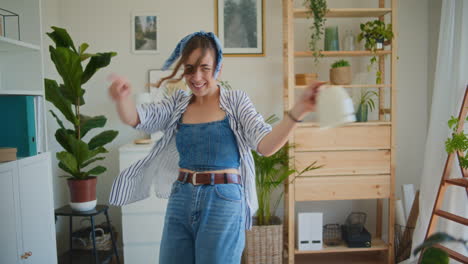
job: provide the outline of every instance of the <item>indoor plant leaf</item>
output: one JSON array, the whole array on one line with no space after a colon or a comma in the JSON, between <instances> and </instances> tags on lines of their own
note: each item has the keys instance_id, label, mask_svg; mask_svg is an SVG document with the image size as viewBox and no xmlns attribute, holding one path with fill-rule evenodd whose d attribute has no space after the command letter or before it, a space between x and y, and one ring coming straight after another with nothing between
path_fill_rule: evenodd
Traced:
<instances>
[{"instance_id":1,"label":"indoor plant leaf","mask_svg":"<svg viewBox=\"0 0 468 264\"><path fill-rule=\"evenodd\" d=\"M98 166L94 168L87 172L88 175L97 175L101 174L106 171L106 168L102 166Z\"/></svg>"},{"instance_id":2,"label":"indoor plant leaf","mask_svg":"<svg viewBox=\"0 0 468 264\"><path fill-rule=\"evenodd\" d=\"M99 157L91 159L90 159L85 162L84 161L81 165L81 168L83 168L96 161L106 159L103 157Z\"/></svg>"},{"instance_id":3,"label":"indoor plant leaf","mask_svg":"<svg viewBox=\"0 0 468 264\"><path fill-rule=\"evenodd\" d=\"M63 166L67 168L67 170L64 170L72 174L76 174L74 173L78 172L78 168L77 161L73 155L68 152L64 151L60 152L59 151L56 155L57 159L61 162Z\"/></svg>"},{"instance_id":4,"label":"indoor plant leaf","mask_svg":"<svg viewBox=\"0 0 468 264\"><path fill-rule=\"evenodd\" d=\"M103 115L97 116L92 117L84 115L80 115L80 121L81 119L80 128L81 136L84 137L87 133L89 131L94 128L103 127L106 123L107 120Z\"/></svg>"},{"instance_id":5,"label":"indoor plant leaf","mask_svg":"<svg viewBox=\"0 0 468 264\"><path fill-rule=\"evenodd\" d=\"M89 141L88 145L90 150L92 150L96 148L104 145L110 142L118 135L118 131L112 130L106 130L108 131L104 131L99 134L95 136Z\"/></svg>"},{"instance_id":6,"label":"indoor plant leaf","mask_svg":"<svg viewBox=\"0 0 468 264\"><path fill-rule=\"evenodd\" d=\"M65 29L53 26L52 29L55 30L49 33L46 33L54 42L58 47L72 48L75 52L76 50L74 44L71 38Z\"/></svg>"},{"instance_id":7,"label":"indoor plant leaf","mask_svg":"<svg viewBox=\"0 0 468 264\"><path fill-rule=\"evenodd\" d=\"M86 67L82 78L81 83L82 84L86 83L95 73L99 68L102 68L107 66L110 62L112 57L116 55L116 53L114 52L109 52L105 53L98 53L92 56L89 62Z\"/></svg>"},{"instance_id":8,"label":"indoor plant leaf","mask_svg":"<svg viewBox=\"0 0 468 264\"><path fill-rule=\"evenodd\" d=\"M446 242L456 241L456 239L450 235L449 235L445 233L437 232L430 236L419 246L414 250L414 254L416 254L423 249L426 248L434 246L434 245Z\"/></svg>"},{"instance_id":9,"label":"indoor plant leaf","mask_svg":"<svg viewBox=\"0 0 468 264\"><path fill-rule=\"evenodd\" d=\"M428 247L424 252L422 257L421 264L448 264L449 262L449 257L447 253L443 250L439 248L432 247Z\"/></svg>"},{"instance_id":10,"label":"indoor plant leaf","mask_svg":"<svg viewBox=\"0 0 468 264\"><path fill-rule=\"evenodd\" d=\"M50 102L62 113L65 118L73 124L76 124L76 119L71 106L71 102L65 98L64 98L59 89L59 87L56 81L48 79L45 79L45 92L46 100Z\"/></svg>"}]
</instances>

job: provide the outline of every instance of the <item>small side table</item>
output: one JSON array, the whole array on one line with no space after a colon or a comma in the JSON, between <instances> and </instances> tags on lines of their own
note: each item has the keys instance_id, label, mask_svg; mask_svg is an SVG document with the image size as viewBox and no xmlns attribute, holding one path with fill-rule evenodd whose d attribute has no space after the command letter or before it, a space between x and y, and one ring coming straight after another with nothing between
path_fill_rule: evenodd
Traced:
<instances>
[{"instance_id":1,"label":"small side table","mask_svg":"<svg viewBox=\"0 0 468 264\"><path fill-rule=\"evenodd\" d=\"M69 255L67 258L69 262L70 264L73 258L74 263L76 258L74 258L72 254L73 253L72 242L72 220L73 216L80 217L90 217L92 230L95 230L94 217L99 214L104 213L106 217L107 223L109 227L112 242L113 250L117 260L117 264L120 264L119 258L117 250L116 243L109 219L108 212L108 205L97 205L94 210L84 211L75 211L68 205L64 206L55 210L55 217L60 216L69 216L69 229L70 235L69 239L70 247ZM96 264L100 263L98 255L96 248L96 237L95 232L92 232L93 247L94 263Z\"/></svg>"}]
</instances>

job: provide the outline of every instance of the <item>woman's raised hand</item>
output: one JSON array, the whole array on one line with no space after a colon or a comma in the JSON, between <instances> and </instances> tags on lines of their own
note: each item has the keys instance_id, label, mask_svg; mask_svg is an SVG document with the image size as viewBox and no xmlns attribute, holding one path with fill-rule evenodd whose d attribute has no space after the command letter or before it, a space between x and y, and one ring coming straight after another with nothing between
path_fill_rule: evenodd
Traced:
<instances>
[{"instance_id":1,"label":"woman's raised hand","mask_svg":"<svg viewBox=\"0 0 468 264\"><path fill-rule=\"evenodd\" d=\"M119 76L115 74L110 74L107 80L111 81L111 85L110 85L108 90L109 94L113 101L118 102L120 102L125 99L128 98L131 93L131 86L127 79L123 77Z\"/></svg>"}]
</instances>

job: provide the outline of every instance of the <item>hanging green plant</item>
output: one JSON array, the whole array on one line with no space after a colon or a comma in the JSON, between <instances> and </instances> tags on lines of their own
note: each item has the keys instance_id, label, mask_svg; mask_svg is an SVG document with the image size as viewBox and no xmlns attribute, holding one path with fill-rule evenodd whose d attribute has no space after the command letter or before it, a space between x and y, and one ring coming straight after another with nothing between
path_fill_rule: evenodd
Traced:
<instances>
[{"instance_id":1,"label":"hanging green plant","mask_svg":"<svg viewBox=\"0 0 468 264\"><path fill-rule=\"evenodd\" d=\"M314 20L312 27L310 27L311 31L311 35L309 43L309 47L312 52L316 62L318 62L318 58L323 56L318 48L318 41L321 40L323 33L324 35L325 16L328 10L326 0L304 0L304 4L309 10L309 19L312 15Z\"/></svg>"},{"instance_id":2,"label":"hanging green plant","mask_svg":"<svg viewBox=\"0 0 468 264\"><path fill-rule=\"evenodd\" d=\"M361 32L358 36L358 41L360 42L365 39L365 48L371 51L374 55L370 60L370 65L367 67L369 72L371 68L377 61L376 54L377 50L382 50L384 46L390 44L394 36L392 30L392 24L385 24L385 22L378 20L373 20L365 23L361 23L360 26ZM382 74L380 70L377 70L376 77L376 83L381 84L382 80L381 78Z\"/></svg>"}]
</instances>

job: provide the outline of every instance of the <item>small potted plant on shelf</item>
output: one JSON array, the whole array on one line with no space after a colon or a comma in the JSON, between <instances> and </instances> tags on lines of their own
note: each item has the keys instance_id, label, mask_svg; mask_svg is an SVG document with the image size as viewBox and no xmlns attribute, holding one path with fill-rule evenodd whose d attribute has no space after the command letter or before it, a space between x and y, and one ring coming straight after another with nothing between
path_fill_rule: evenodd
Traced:
<instances>
[{"instance_id":1,"label":"small potted plant on shelf","mask_svg":"<svg viewBox=\"0 0 468 264\"><path fill-rule=\"evenodd\" d=\"M377 50L383 50L384 46L391 44L393 37L392 24L385 24L385 22L378 20L373 20L365 23L361 23L360 26L361 32L358 36L358 41L360 42L365 39L365 48L371 51L374 55L370 60L368 71L377 60L376 54ZM376 83L379 84L381 83L381 73L379 69L376 74Z\"/></svg>"},{"instance_id":2,"label":"small potted plant on shelf","mask_svg":"<svg viewBox=\"0 0 468 264\"><path fill-rule=\"evenodd\" d=\"M259 208L254 219L254 225L251 230L246 232L246 244L244 252L244 259L246 264L266 263L273 264L278 264L283 263L282 255L283 247L283 227L279 218L275 216L275 212L283 195L283 192L276 200L272 201L272 192L285 182L291 174L296 173L296 177L301 175L305 172L320 168L322 166L316 166L316 162L313 162L300 172L289 167L289 150L292 146L287 144L276 153L268 157L258 155L255 151L252 152L255 164L256 179L256 184ZM273 124L279 120L275 115L268 117L266 122Z\"/></svg>"},{"instance_id":3,"label":"small potted plant on shelf","mask_svg":"<svg viewBox=\"0 0 468 264\"><path fill-rule=\"evenodd\" d=\"M373 111L375 107L375 103L373 97L377 98L378 96L377 92L375 91L365 89L361 89L356 114L356 122L367 122L369 109Z\"/></svg>"},{"instance_id":4,"label":"small potted plant on shelf","mask_svg":"<svg viewBox=\"0 0 468 264\"><path fill-rule=\"evenodd\" d=\"M328 11L327 4L326 0L304 0L304 4L309 10L309 15L313 15L313 24L310 28L312 32L309 43L309 47L312 52L316 63L319 57L323 56L318 48L318 43L321 39L323 34L324 34L325 16Z\"/></svg>"},{"instance_id":5,"label":"small potted plant on shelf","mask_svg":"<svg viewBox=\"0 0 468 264\"><path fill-rule=\"evenodd\" d=\"M330 73L330 81L332 84L339 85L346 85L350 84L352 80L351 75L351 70L350 63L346 60L342 59L342 60L335 61L331 66Z\"/></svg>"},{"instance_id":6,"label":"small potted plant on shelf","mask_svg":"<svg viewBox=\"0 0 468 264\"><path fill-rule=\"evenodd\" d=\"M94 116L87 116L80 111L85 102L84 97L85 91L82 87L99 69L107 66L116 52L94 53L84 53L89 46L86 42L76 48L71 38L64 28L52 27L53 31L46 34L55 42L55 47L49 46L51 58L64 83L58 84L55 80L45 79L45 92L46 100L52 103L62 114L65 119L69 122L70 126L66 126L53 110L49 110L59 126L55 133L56 140L65 150L56 153L59 167L68 174L60 177L67 177L71 198L70 205L74 210L85 211L94 209L96 205L96 186L97 180L96 176L106 171L105 167L99 165L92 168L87 167L97 161L105 159L99 155L108 152L104 145L111 142L119 133L114 130L107 130L95 135L86 142L83 139L92 129L105 126L107 120L104 115ZM89 59L87 64L84 68L81 63Z\"/></svg>"}]
</instances>

